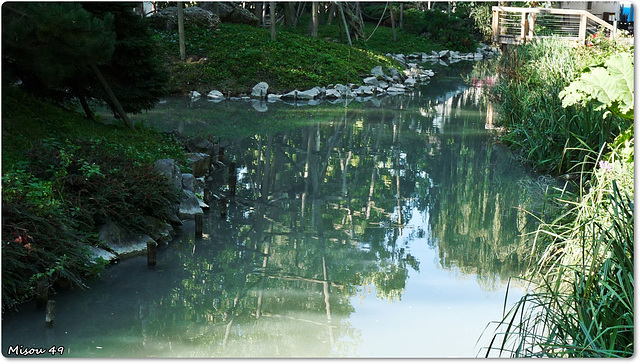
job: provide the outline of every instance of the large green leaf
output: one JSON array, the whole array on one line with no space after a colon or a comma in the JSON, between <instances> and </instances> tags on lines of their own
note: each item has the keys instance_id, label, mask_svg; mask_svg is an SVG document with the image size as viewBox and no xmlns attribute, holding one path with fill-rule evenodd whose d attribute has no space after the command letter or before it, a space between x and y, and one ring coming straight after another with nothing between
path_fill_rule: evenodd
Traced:
<instances>
[{"instance_id":1,"label":"large green leaf","mask_svg":"<svg viewBox=\"0 0 640 364\"><path fill-rule=\"evenodd\" d=\"M563 107L576 104L585 104L589 102L595 102L597 110L606 109L610 112L628 119L633 119L634 77L634 70L633 59L631 55L627 53L613 54L605 63L603 67L594 67L588 72L582 74L579 79L573 82L558 94L562 100Z\"/></svg>"}]
</instances>

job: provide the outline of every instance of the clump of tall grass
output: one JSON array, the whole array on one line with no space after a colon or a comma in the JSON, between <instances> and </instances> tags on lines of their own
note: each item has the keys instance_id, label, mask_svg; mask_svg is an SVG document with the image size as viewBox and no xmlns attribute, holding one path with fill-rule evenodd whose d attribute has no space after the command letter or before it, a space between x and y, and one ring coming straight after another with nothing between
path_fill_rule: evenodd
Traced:
<instances>
[{"instance_id":1,"label":"clump of tall grass","mask_svg":"<svg viewBox=\"0 0 640 364\"><path fill-rule=\"evenodd\" d=\"M588 191L578 198L559 196L560 200L572 207L568 211L550 223L541 225L535 233L533 251L539 249L541 254L533 252L531 256L541 256L534 263L526 279L534 285L535 289L520 299L498 324L492 341L486 353L519 357L628 357L634 354L634 272L633 133L632 127L613 144L613 151L604 156L599 154L595 157L598 167L590 173L589 185L581 190Z\"/></svg>"}]
</instances>

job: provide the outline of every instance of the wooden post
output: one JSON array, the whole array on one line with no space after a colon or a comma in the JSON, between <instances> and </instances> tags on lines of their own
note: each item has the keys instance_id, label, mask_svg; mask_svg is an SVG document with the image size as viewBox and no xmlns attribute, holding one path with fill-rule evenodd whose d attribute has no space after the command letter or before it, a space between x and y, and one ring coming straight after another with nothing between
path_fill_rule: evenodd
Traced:
<instances>
[{"instance_id":1,"label":"wooden post","mask_svg":"<svg viewBox=\"0 0 640 364\"><path fill-rule=\"evenodd\" d=\"M197 214L194 216L195 220L195 237L197 238L201 238L203 235L203 214Z\"/></svg>"},{"instance_id":2,"label":"wooden post","mask_svg":"<svg viewBox=\"0 0 640 364\"><path fill-rule=\"evenodd\" d=\"M147 244L147 265L151 267L156 266L157 262L157 243L154 241L148 241Z\"/></svg>"},{"instance_id":3,"label":"wooden post","mask_svg":"<svg viewBox=\"0 0 640 364\"><path fill-rule=\"evenodd\" d=\"M218 161L223 162L224 159L225 149L224 147L219 147Z\"/></svg>"},{"instance_id":4,"label":"wooden post","mask_svg":"<svg viewBox=\"0 0 640 364\"><path fill-rule=\"evenodd\" d=\"M229 188L230 196L235 196L236 192L236 184L237 180L236 171L236 164L235 162L231 162L229 166Z\"/></svg>"},{"instance_id":5,"label":"wooden post","mask_svg":"<svg viewBox=\"0 0 640 364\"><path fill-rule=\"evenodd\" d=\"M53 300L48 300L46 305L45 326L48 327L52 327L54 323L55 316L56 310L56 302Z\"/></svg>"},{"instance_id":6,"label":"wooden post","mask_svg":"<svg viewBox=\"0 0 640 364\"><path fill-rule=\"evenodd\" d=\"M208 205L210 204L211 196L210 198L211 194L210 189L205 186L203 192L203 202L207 204Z\"/></svg>"},{"instance_id":7,"label":"wooden post","mask_svg":"<svg viewBox=\"0 0 640 364\"><path fill-rule=\"evenodd\" d=\"M522 12L521 15L521 23L520 21L521 29L520 35L521 41L522 43L526 43L527 27L527 14L526 12Z\"/></svg>"},{"instance_id":8,"label":"wooden post","mask_svg":"<svg viewBox=\"0 0 640 364\"><path fill-rule=\"evenodd\" d=\"M500 38L500 11L495 9L492 12L492 22L493 42L495 43L499 43L500 41L499 36Z\"/></svg>"},{"instance_id":9,"label":"wooden post","mask_svg":"<svg viewBox=\"0 0 640 364\"><path fill-rule=\"evenodd\" d=\"M586 33L587 17L585 14L581 14L580 17L580 21L579 32L578 36L580 44L584 45L586 40Z\"/></svg>"},{"instance_id":10,"label":"wooden post","mask_svg":"<svg viewBox=\"0 0 640 364\"><path fill-rule=\"evenodd\" d=\"M46 277L42 277L37 280L36 287L36 307L41 309L46 307L48 299L48 293L49 287L48 280Z\"/></svg>"},{"instance_id":11,"label":"wooden post","mask_svg":"<svg viewBox=\"0 0 640 364\"><path fill-rule=\"evenodd\" d=\"M226 209L227 201L226 197L222 196L220 199L220 214L221 218L225 218L226 216Z\"/></svg>"}]
</instances>

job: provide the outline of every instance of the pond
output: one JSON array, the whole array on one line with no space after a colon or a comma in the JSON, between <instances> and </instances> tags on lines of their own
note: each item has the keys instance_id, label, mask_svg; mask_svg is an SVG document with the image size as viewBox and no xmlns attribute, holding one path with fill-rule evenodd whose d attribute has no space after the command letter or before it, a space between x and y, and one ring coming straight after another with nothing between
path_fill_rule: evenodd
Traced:
<instances>
[{"instance_id":1,"label":"pond","mask_svg":"<svg viewBox=\"0 0 640 364\"><path fill-rule=\"evenodd\" d=\"M448 76L444 71L409 94L378 99L312 105L273 103L169 99L140 117L160 130L178 129L186 135L222 136L227 160L237 162L237 196L229 202L226 216L221 218L216 200L204 217L203 238L195 238L193 221L184 222L174 240L159 249L157 267L147 268L145 255L119 261L89 283L90 289L60 292L55 296L57 311L54 327L44 328L44 313L30 301L16 313L3 314L3 354L15 346L64 348L64 357L412 357L433 358L482 356L491 336L480 336L490 321L502 318L507 282L524 271L528 249L522 234L534 223L526 211L536 210L540 200L539 178L522 167L504 146L495 143L491 108L480 87L466 84L457 71ZM508 301L516 301L524 290L511 282Z\"/></svg>"}]
</instances>

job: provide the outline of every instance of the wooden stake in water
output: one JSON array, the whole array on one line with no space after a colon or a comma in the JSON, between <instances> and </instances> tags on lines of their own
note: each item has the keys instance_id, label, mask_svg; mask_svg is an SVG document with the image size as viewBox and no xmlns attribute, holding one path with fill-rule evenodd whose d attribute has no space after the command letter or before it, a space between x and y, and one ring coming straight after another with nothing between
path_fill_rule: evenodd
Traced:
<instances>
[{"instance_id":1,"label":"wooden stake in water","mask_svg":"<svg viewBox=\"0 0 640 364\"><path fill-rule=\"evenodd\" d=\"M231 162L229 166L229 188L230 196L235 196L236 192L236 184L237 180L236 173L236 164L235 162Z\"/></svg>"},{"instance_id":2,"label":"wooden stake in water","mask_svg":"<svg viewBox=\"0 0 640 364\"><path fill-rule=\"evenodd\" d=\"M53 300L48 300L46 306L45 326L48 327L52 327L54 323L55 316L56 310L56 302Z\"/></svg>"},{"instance_id":3,"label":"wooden stake in water","mask_svg":"<svg viewBox=\"0 0 640 364\"><path fill-rule=\"evenodd\" d=\"M218 160L221 162L223 162L224 159L225 149L224 147L219 147Z\"/></svg>"},{"instance_id":4,"label":"wooden stake in water","mask_svg":"<svg viewBox=\"0 0 640 364\"><path fill-rule=\"evenodd\" d=\"M157 242L153 241L149 241L148 243L147 241L147 265L151 267L156 266L157 262Z\"/></svg>"},{"instance_id":5,"label":"wooden stake in water","mask_svg":"<svg viewBox=\"0 0 640 364\"><path fill-rule=\"evenodd\" d=\"M195 222L195 237L197 238L201 238L203 235L203 214L197 214L194 216Z\"/></svg>"}]
</instances>

